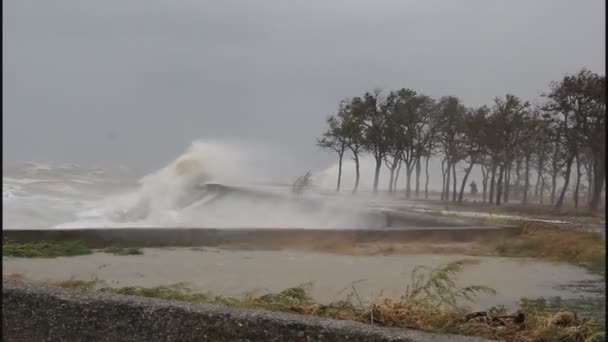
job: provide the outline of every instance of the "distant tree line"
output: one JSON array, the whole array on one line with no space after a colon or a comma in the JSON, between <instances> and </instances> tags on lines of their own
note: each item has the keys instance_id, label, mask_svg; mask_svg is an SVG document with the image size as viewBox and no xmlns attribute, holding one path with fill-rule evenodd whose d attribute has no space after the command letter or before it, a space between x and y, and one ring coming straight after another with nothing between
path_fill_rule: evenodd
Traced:
<instances>
[{"instance_id":1,"label":"distant tree line","mask_svg":"<svg viewBox=\"0 0 608 342\"><path fill-rule=\"evenodd\" d=\"M385 166L390 172L388 193L396 193L400 174L405 171L405 197L429 196L429 159L434 157L442 160L442 199L461 203L471 169L477 165L481 168L483 201L496 205L507 202L514 193L525 205L533 197L542 204L544 196L549 193L550 203L557 208L563 207L568 188L574 185L572 195L576 208L583 201L592 210L598 210L606 176L606 91L605 76L583 69L577 73L550 84L540 106L534 106L511 94L495 98L491 106L468 107L456 96L447 96L436 99L407 88L386 92L376 90L367 92L361 96L343 99L336 114L328 117L326 130L317 141L318 146L336 153L338 157L337 191L341 191L342 165L345 155L353 158L356 171L353 193L358 191L360 179L360 159L363 154L371 155L375 163L373 190L377 194L381 168ZM464 174L456 172L456 164L465 165ZM425 184L419 184L423 168L425 173ZM583 199L581 188L586 184L587 190ZM563 185L558 189L558 178Z\"/></svg>"}]
</instances>

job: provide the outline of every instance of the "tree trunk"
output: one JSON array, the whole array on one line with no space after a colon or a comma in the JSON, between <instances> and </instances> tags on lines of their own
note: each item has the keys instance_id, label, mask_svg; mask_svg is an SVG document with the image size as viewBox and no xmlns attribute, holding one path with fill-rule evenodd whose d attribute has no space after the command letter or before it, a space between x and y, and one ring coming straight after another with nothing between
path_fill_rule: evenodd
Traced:
<instances>
[{"instance_id":1,"label":"tree trunk","mask_svg":"<svg viewBox=\"0 0 608 342\"><path fill-rule=\"evenodd\" d=\"M535 187L535 196L538 201L542 204L544 200L543 198L544 194L544 187L545 181L544 177L545 165L544 156L541 150L537 157L537 163L538 161L537 170L537 179Z\"/></svg>"},{"instance_id":2,"label":"tree trunk","mask_svg":"<svg viewBox=\"0 0 608 342\"><path fill-rule=\"evenodd\" d=\"M402 161L400 158L398 161L398 166L396 171L395 178L393 182L393 192L396 192L398 181L400 176L400 172L402 165Z\"/></svg>"},{"instance_id":3,"label":"tree trunk","mask_svg":"<svg viewBox=\"0 0 608 342\"><path fill-rule=\"evenodd\" d=\"M540 180L540 172L537 171L537 176L535 184L534 198L538 201L539 200L539 196Z\"/></svg>"},{"instance_id":4,"label":"tree trunk","mask_svg":"<svg viewBox=\"0 0 608 342\"><path fill-rule=\"evenodd\" d=\"M504 204L508 204L510 192L510 185L512 166L512 162L508 162L505 167L504 186Z\"/></svg>"},{"instance_id":5,"label":"tree trunk","mask_svg":"<svg viewBox=\"0 0 608 342\"><path fill-rule=\"evenodd\" d=\"M457 201L457 185L456 168L456 164L458 163L454 162L452 166L453 180L453 186L452 201L455 202Z\"/></svg>"},{"instance_id":6,"label":"tree trunk","mask_svg":"<svg viewBox=\"0 0 608 342\"><path fill-rule=\"evenodd\" d=\"M341 181L342 173L343 155L345 153L339 153L339 162L338 177L337 181L336 192L340 193Z\"/></svg>"},{"instance_id":7,"label":"tree trunk","mask_svg":"<svg viewBox=\"0 0 608 342\"><path fill-rule=\"evenodd\" d=\"M579 199L579 193L581 176L582 176L581 172L581 168L580 159L578 155L578 153L575 158L576 166L576 180L574 193L573 197L574 201L574 205L575 209L578 209Z\"/></svg>"},{"instance_id":8,"label":"tree trunk","mask_svg":"<svg viewBox=\"0 0 608 342\"><path fill-rule=\"evenodd\" d=\"M516 173L515 188L513 192L513 198L516 199L518 198L520 194L521 178L521 166L522 162L521 158L518 158L516 162L515 173Z\"/></svg>"},{"instance_id":9,"label":"tree trunk","mask_svg":"<svg viewBox=\"0 0 608 342\"><path fill-rule=\"evenodd\" d=\"M390 170L389 182L389 186L388 190L389 194L393 195L393 183L395 170L392 166L389 170Z\"/></svg>"},{"instance_id":10,"label":"tree trunk","mask_svg":"<svg viewBox=\"0 0 608 342\"><path fill-rule=\"evenodd\" d=\"M590 203L592 198L593 188L594 184L593 179L593 166L591 161L587 161L589 162L584 163L585 168L585 172L587 179L588 182L587 187L586 197L587 203Z\"/></svg>"},{"instance_id":11,"label":"tree trunk","mask_svg":"<svg viewBox=\"0 0 608 342\"><path fill-rule=\"evenodd\" d=\"M360 165L359 158L357 153L355 153L353 158L355 162L356 174L355 183L352 191L354 195L356 193L357 193L359 185L360 177Z\"/></svg>"},{"instance_id":12,"label":"tree trunk","mask_svg":"<svg viewBox=\"0 0 608 342\"><path fill-rule=\"evenodd\" d=\"M524 164L524 186L523 193L522 204L527 204L528 200L528 196L530 185L529 175L530 167L530 160L531 156L528 152L525 157Z\"/></svg>"},{"instance_id":13,"label":"tree trunk","mask_svg":"<svg viewBox=\"0 0 608 342\"><path fill-rule=\"evenodd\" d=\"M568 156L568 158L566 162L566 169L564 183L562 190L561 190L559 198L555 206L556 209L561 209L563 205L565 196L566 193L569 185L571 170L574 158L574 155L570 155L572 156Z\"/></svg>"},{"instance_id":14,"label":"tree trunk","mask_svg":"<svg viewBox=\"0 0 608 342\"><path fill-rule=\"evenodd\" d=\"M468 177L475 163L471 162L465 173L463 180L462 180L460 192L458 198L458 202L461 203L463 202L464 188L465 190L467 179L468 181Z\"/></svg>"},{"instance_id":15,"label":"tree trunk","mask_svg":"<svg viewBox=\"0 0 608 342\"><path fill-rule=\"evenodd\" d=\"M488 200L489 198L489 204L493 204L494 202L495 188L495 184L497 167L496 163L492 160L491 175L490 186L490 190Z\"/></svg>"},{"instance_id":16,"label":"tree trunk","mask_svg":"<svg viewBox=\"0 0 608 342\"><path fill-rule=\"evenodd\" d=\"M442 182L441 197L442 202L444 199L445 193L446 175L445 168L446 160L444 159L443 158L441 164L442 178Z\"/></svg>"},{"instance_id":17,"label":"tree trunk","mask_svg":"<svg viewBox=\"0 0 608 342\"><path fill-rule=\"evenodd\" d=\"M375 172L374 174L373 193L376 194L378 193L378 189L379 179L382 162L382 158L376 158Z\"/></svg>"},{"instance_id":18,"label":"tree trunk","mask_svg":"<svg viewBox=\"0 0 608 342\"><path fill-rule=\"evenodd\" d=\"M449 201L450 197L450 189L451 169L451 164L449 160L448 159L446 170L446 177L445 196L445 201Z\"/></svg>"},{"instance_id":19,"label":"tree trunk","mask_svg":"<svg viewBox=\"0 0 608 342\"><path fill-rule=\"evenodd\" d=\"M428 156L426 156L425 165L425 199L428 199L428 193L429 177L429 163L430 155Z\"/></svg>"},{"instance_id":20,"label":"tree trunk","mask_svg":"<svg viewBox=\"0 0 608 342\"><path fill-rule=\"evenodd\" d=\"M497 183L497 186L496 205L500 207L502 194L503 186L503 182L505 170L505 166L504 165L500 165L499 170L499 175Z\"/></svg>"},{"instance_id":21,"label":"tree trunk","mask_svg":"<svg viewBox=\"0 0 608 342\"><path fill-rule=\"evenodd\" d=\"M551 204L552 206L555 202L556 188L556 184L559 171L558 162L559 149L559 145L557 142L554 147L553 157L552 162L552 177L551 200Z\"/></svg>"},{"instance_id":22,"label":"tree trunk","mask_svg":"<svg viewBox=\"0 0 608 342\"><path fill-rule=\"evenodd\" d=\"M593 178L594 182L593 187L593 193L591 201L589 205L589 209L593 211L598 211L600 204L602 191L604 187L605 180L606 174L606 155L605 150L598 156L594 156L594 171Z\"/></svg>"},{"instance_id":23,"label":"tree trunk","mask_svg":"<svg viewBox=\"0 0 608 342\"><path fill-rule=\"evenodd\" d=\"M393 160L389 168L390 172L389 187L389 193L394 194L396 193L396 181L398 177L399 171L397 171L400 166L401 161L399 158L399 154L396 154L393 158Z\"/></svg>"},{"instance_id":24,"label":"tree trunk","mask_svg":"<svg viewBox=\"0 0 608 342\"><path fill-rule=\"evenodd\" d=\"M411 196L411 181L412 171L413 171L409 164L413 162L411 160L410 162L405 164L406 168L406 197L408 200Z\"/></svg>"},{"instance_id":25,"label":"tree trunk","mask_svg":"<svg viewBox=\"0 0 608 342\"><path fill-rule=\"evenodd\" d=\"M557 179L557 171L556 173L555 170L552 173L551 193L551 195L550 202L552 206L555 202L556 189L557 183L556 185Z\"/></svg>"},{"instance_id":26,"label":"tree trunk","mask_svg":"<svg viewBox=\"0 0 608 342\"><path fill-rule=\"evenodd\" d=\"M486 169L486 167L482 165L481 167L482 175L482 183L483 199L483 203L486 203L487 199L487 184L489 177L489 169Z\"/></svg>"},{"instance_id":27,"label":"tree trunk","mask_svg":"<svg viewBox=\"0 0 608 342\"><path fill-rule=\"evenodd\" d=\"M544 197L545 183L545 179L543 175L541 173L541 177L540 194L540 204L544 204Z\"/></svg>"},{"instance_id":28,"label":"tree trunk","mask_svg":"<svg viewBox=\"0 0 608 342\"><path fill-rule=\"evenodd\" d=\"M422 157L417 157L415 167L416 177L415 196L417 198L419 198L420 192L420 175L421 171L420 158Z\"/></svg>"}]
</instances>

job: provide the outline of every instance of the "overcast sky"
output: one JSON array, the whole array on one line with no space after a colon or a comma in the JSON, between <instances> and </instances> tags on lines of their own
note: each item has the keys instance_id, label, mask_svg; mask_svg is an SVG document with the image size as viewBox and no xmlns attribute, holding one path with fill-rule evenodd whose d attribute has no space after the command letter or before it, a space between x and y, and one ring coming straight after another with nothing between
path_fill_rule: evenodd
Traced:
<instances>
[{"instance_id":1,"label":"overcast sky","mask_svg":"<svg viewBox=\"0 0 608 342\"><path fill-rule=\"evenodd\" d=\"M329 164L334 159L316 148L315 139L323 130L325 117L334 112L341 97L363 94L366 89L408 87L433 96L458 95L469 105L487 104L496 96L509 92L533 101L549 82L583 67L605 73L605 0L441 0L396 1L326 0L201 1L117 0L94 1L72 0L4 0L3 5L4 24L3 41L3 149L5 162L33 160L39 161L117 164L155 169L178 155L195 139L226 139L278 143L298 155L297 168L314 168Z\"/></svg>"}]
</instances>

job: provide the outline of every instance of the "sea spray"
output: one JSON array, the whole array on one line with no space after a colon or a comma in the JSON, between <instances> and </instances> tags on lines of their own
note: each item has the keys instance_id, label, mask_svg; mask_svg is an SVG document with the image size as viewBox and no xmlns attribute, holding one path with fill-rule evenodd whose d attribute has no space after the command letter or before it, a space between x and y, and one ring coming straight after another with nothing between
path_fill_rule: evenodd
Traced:
<instances>
[{"instance_id":1,"label":"sea spray","mask_svg":"<svg viewBox=\"0 0 608 342\"><path fill-rule=\"evenodd\" d=\"M195 141L187 150L164 167L141 178L137 190L108 198L102 208L96 208L80 215L78 220L59 227L113 227L132 226L165 227L177 226L227 228L267 227L278 228L368 228L382 225L377 216L370 215L364 204L341 198L320 195L318 188L300 195L292 194L289 179L296 179L291 175L280 175L282 163L289 163L289 159L266 146L248 144ZM278 183L283 185L268 186L269 183Z\"/></svg>"},{"instance_id":2,"label":"sea spray","mask_svg":"<svg viewBox=\"0 0 608 342\"><path fill-rule=\"evenodd\" d=\"M40 228L175 227L179 226L225 228L269 227L276 228L368 228L382 226L375 215L368 215L372 207L390 207L384 202L396 199L368 194L363 191L355 197L349 192L338 195L332 190L336 184L323 185L323 171L312 170L313 185L301 194L292 194L292 183L307 170L300 170L294 160L298 156L282 151L279 147L246 142L195 141L181 154L159 169L142 177L132 170L108 167L103 168L50 163L18 165L4 169L3 186L3 211L5 215L4 228Z\"/></svg>"}]
</instances>

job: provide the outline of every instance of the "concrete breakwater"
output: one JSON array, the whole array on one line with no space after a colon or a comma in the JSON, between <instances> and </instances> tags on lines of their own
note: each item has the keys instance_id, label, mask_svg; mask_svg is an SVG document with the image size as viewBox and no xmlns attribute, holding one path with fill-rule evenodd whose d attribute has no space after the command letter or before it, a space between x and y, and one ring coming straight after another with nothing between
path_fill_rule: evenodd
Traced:
<instances>
[{"instance_id":1,"label":"concrete breakwater","mask_svg":"<svg viewBox=\"0 0 608 342\"><path fill-rule=\"evenodd\" d=\"M309 229L287 228L238 228L225 229L203 228L135 228L65 229L23 229L17 230L9 229L2 232L4 240L22 243L37 241L71 241L78 240L93 248L114 245L148 247L179 246L216 246L224 244L245 244L252 247L271 245L289 244L294 242L307 243L313 245L317 242L327 243L334 241L361 243L370 242L437 241L467 242L482 238L495 238L516 236L521 233L521 227L474 226L448 227L417 227L373 229Z\"/></svg>"},{"instance_id":2,"label":"concrete breakwater","mask_svg":"<svg viewBox=\"0 0 608 342\"><path fill-rule=\"evenodd\" d=\"M307 316L256 310L236 309L210 305L199 305L148 298L140 298L97 292L82 292L21 283L3 283L3 305L2 340L7 342L62 341L211 341L314 341L355 342L359 341L402 342L483 342L482 338L451 335L439 335L404 329L377 327L360 323L317 318Z\"/></svg>"}]
</instances>

